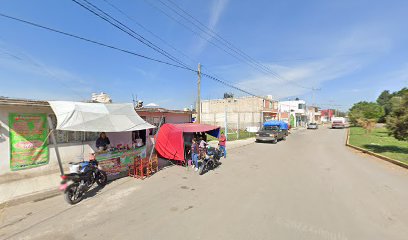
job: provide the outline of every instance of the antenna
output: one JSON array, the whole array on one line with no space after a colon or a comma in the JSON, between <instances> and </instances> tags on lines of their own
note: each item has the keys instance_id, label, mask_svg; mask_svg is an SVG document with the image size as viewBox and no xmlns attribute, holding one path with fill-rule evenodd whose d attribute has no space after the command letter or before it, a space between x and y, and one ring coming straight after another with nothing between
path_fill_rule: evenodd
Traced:
<instances>
[{"instance_id":1,"label":"antenna","mask_svg":"<svg viewBox=\"0 0 408 240\"><path fill-rule=\"evenodd\" d=\"M135 109L136 105L136 102L134 94L132 92L132 98L133 106ZM136 97L137 99L137 96Z\"/></svg>"}]
</instances>

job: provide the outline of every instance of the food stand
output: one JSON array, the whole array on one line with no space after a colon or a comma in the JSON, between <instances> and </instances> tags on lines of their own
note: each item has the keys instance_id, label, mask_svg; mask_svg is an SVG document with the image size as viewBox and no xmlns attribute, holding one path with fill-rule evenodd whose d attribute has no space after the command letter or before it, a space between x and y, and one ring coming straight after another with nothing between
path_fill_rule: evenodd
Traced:
<instances>
[{"instance_id":1,"label":"food stand","mask_svg":"<svg viewBox=\"0 0 408 240\"><path fill-rule=\"evenodd\" d=\"M218 138L220 133L220 127L204 124L186 123L181 124L165 124L161 127L157 137L155 149L156 148L157 153L161 156L170 160L181 161L183 164L186 160L185 145L189 143L191 144L191 140L186 140L187 134L201 133L205 133Z\"/></svg>"},{"instance_id":2,"label":"food stand","mask_svg":"<svg viewBox=\"0 0 408 240\"><path fill-rule=\"evenodd\" d=\"M91 103L60 101L50 101L49 103L55 114L57 119L56 130L92 132L106 132L107 136L115 138L115 144L107 150L99 151L95 151L95 159L98 160L100 166L107 174L109 178L117 177L122 173L127 171L129 164L133 163L135 157L146 158L146 146L140 137L142 131L146 135L146 129L156 128L142 119L135 111L132 104L113 104ZM57 158L59 158L59 154L56 147ZM61 173L64 173L60 163Z\"/></svg>"}]
</instances>

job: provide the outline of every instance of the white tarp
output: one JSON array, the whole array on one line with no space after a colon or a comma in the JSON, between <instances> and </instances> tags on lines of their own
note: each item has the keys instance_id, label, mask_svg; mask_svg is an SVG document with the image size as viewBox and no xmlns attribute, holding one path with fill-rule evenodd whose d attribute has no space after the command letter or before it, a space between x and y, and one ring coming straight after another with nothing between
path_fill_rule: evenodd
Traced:
<instances>
[{"instance_id":1,"label":"white tarp","mask_svg":"<svg viewBox=\"0 0 408 240\"><path fill-rule=\"evenodd\" d=\"M91 103L60 101L48 101L57 118L57 130L79 131L96 132L118 132L133 131L154 128L156 127L152 125L141 118L135 111L132 104L113 104Z\"/></svg>"}]
</instances>

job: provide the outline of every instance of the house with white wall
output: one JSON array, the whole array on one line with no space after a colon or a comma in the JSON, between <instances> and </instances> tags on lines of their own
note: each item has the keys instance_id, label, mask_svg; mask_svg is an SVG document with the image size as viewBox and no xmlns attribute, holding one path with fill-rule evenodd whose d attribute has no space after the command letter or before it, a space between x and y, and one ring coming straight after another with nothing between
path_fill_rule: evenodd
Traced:
<instances>
[{"instance_id":1,"label":"house with white wall","mask_svg":"<svg viewBox=\"0 0 408 240\"><path fill-rule=\"evenodd\" d=\"M280 101L279 104L280 119L289 123L292 128L295 127L306 127L308 121L307 118L307 113L306 102L303 100L295 99L297 100L289 101Z\"/></svg>"}]
</instances>

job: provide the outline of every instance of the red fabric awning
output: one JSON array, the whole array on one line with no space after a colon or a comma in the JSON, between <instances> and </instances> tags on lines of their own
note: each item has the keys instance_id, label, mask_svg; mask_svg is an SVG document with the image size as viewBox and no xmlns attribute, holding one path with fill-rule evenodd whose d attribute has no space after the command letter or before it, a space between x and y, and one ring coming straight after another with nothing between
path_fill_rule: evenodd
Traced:
<instances>
[{"instance_id":1,"label":"red fabric awning","mask_svg":"<svg viewBox=\"0 0 408 240\"><path fill-rule=\"evenodd\" d=\"M205 132L213 136L218 137L220 127L204 124L185 123L181 124L165 124L160 127L159 132L156 141L156 149L159 154L163 157L171 160L175 160L184 161L184 142L183 133Z\"/></svg>"}]
</instances>

